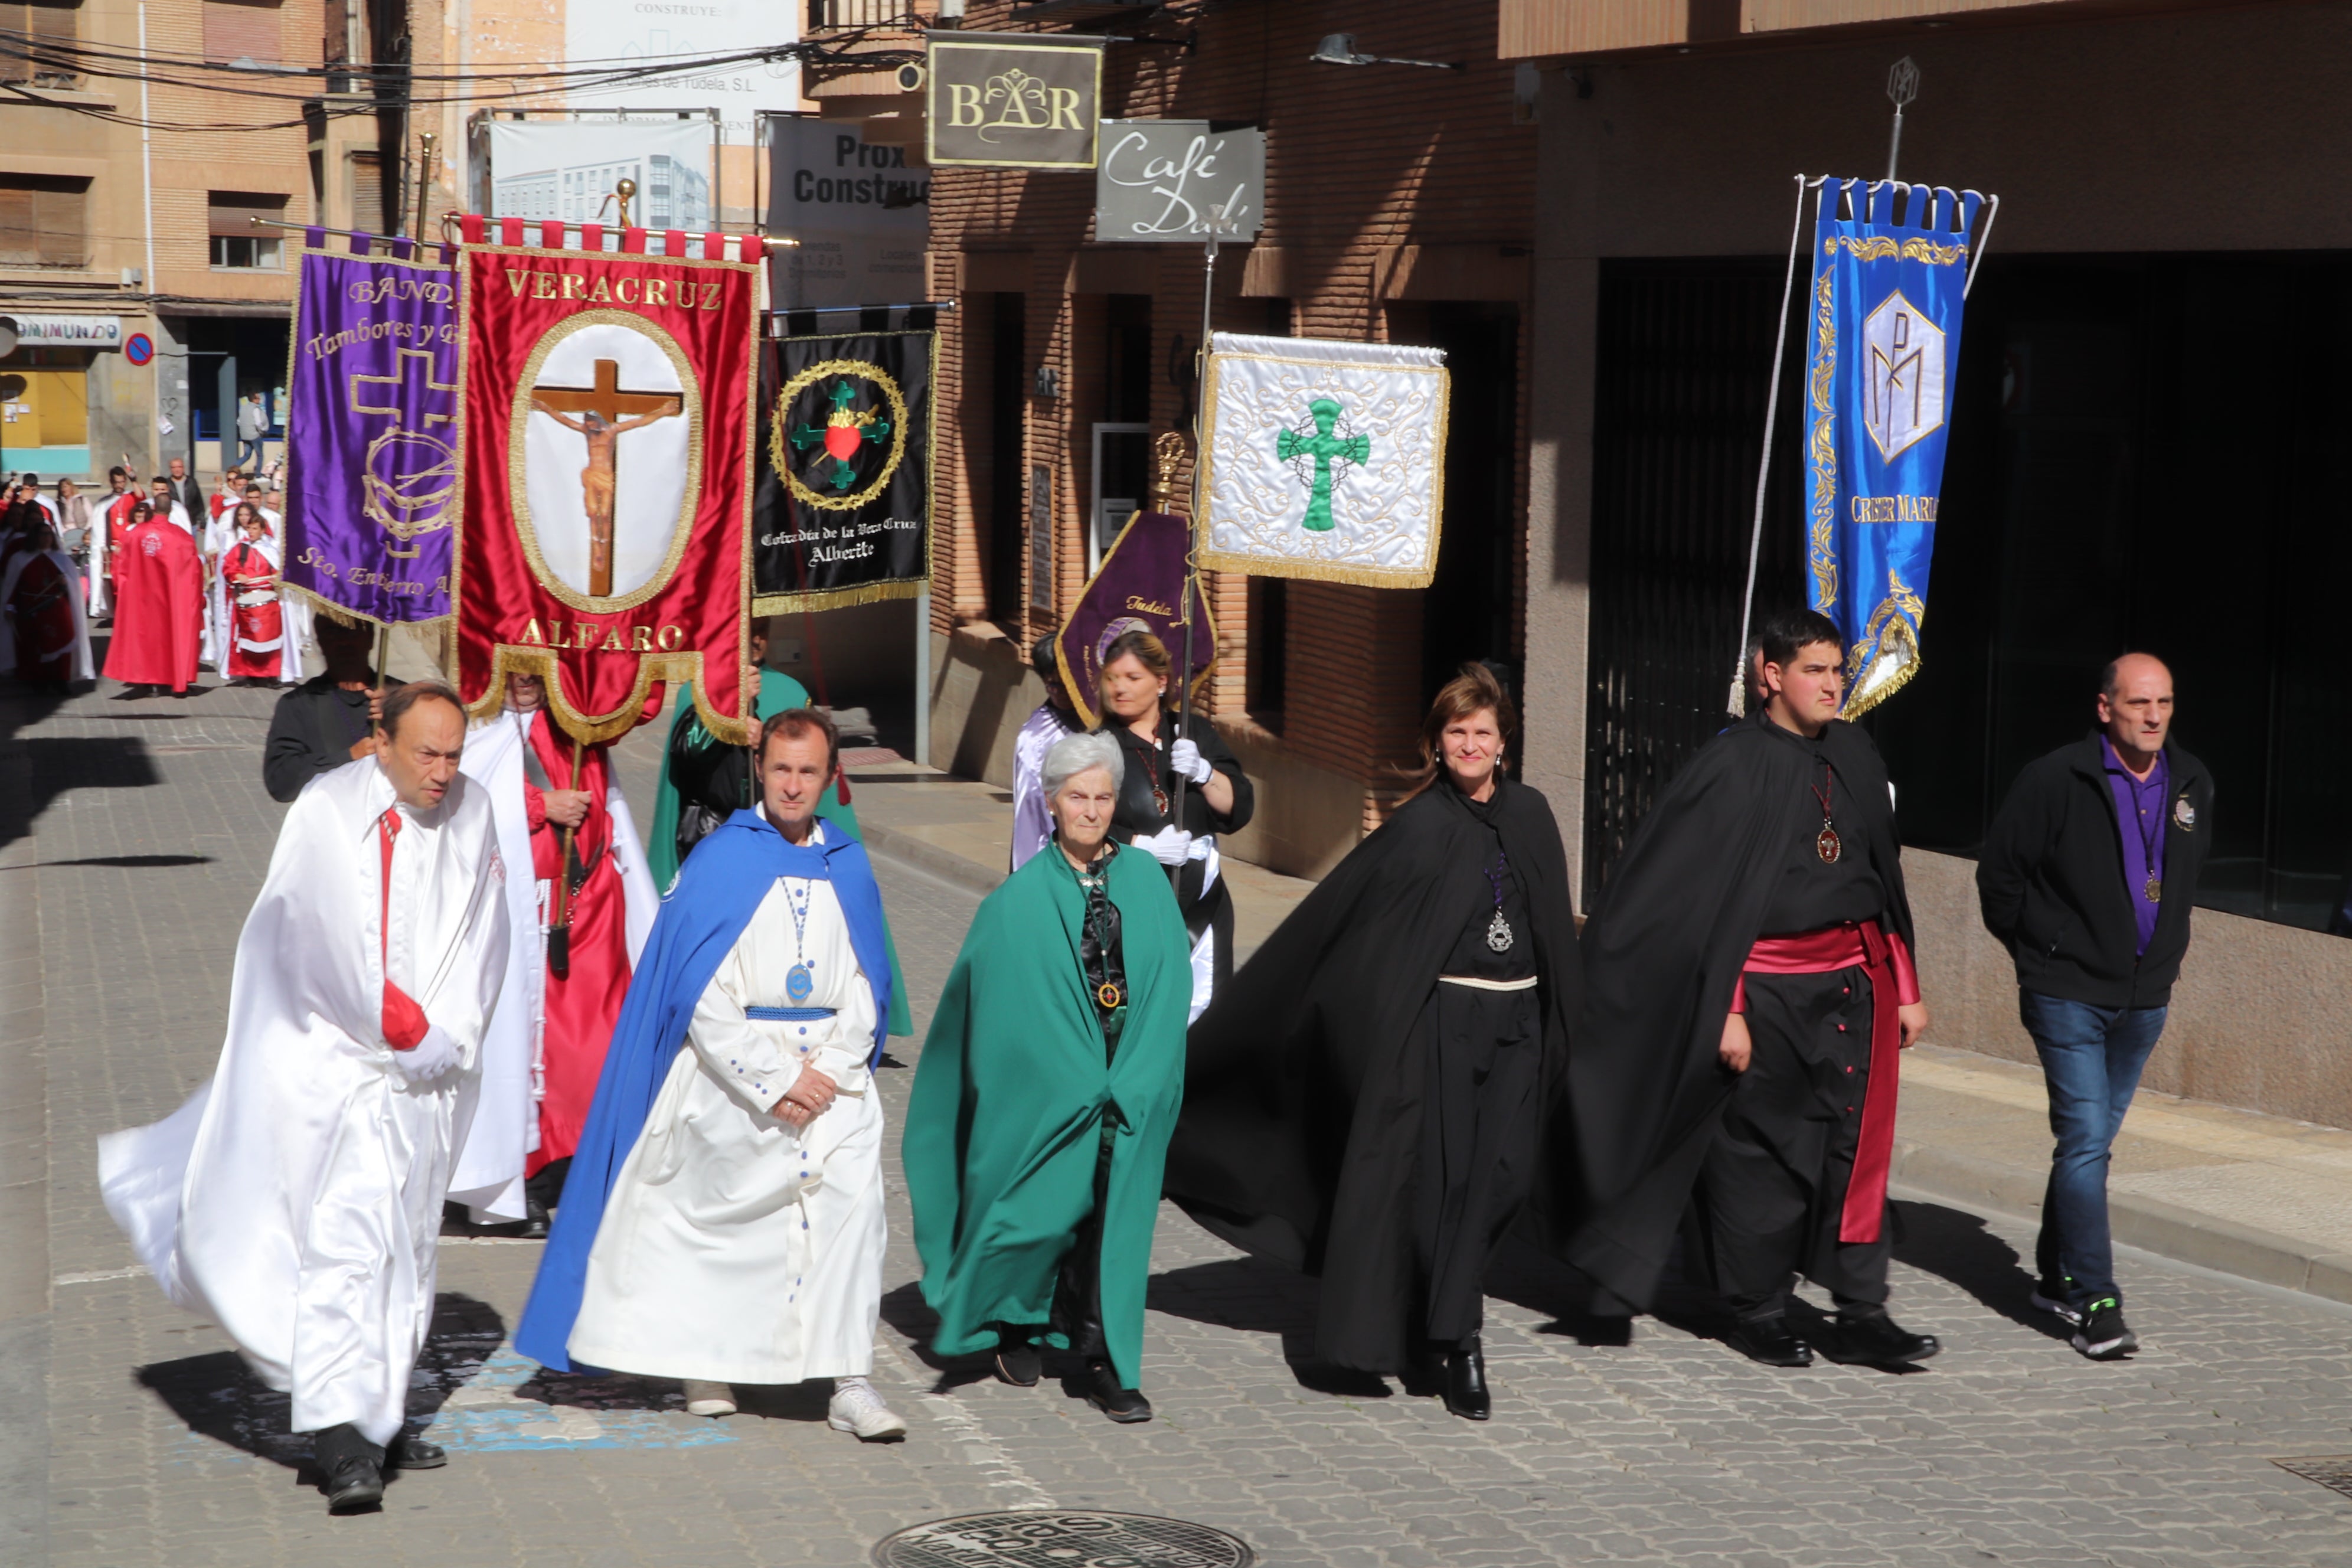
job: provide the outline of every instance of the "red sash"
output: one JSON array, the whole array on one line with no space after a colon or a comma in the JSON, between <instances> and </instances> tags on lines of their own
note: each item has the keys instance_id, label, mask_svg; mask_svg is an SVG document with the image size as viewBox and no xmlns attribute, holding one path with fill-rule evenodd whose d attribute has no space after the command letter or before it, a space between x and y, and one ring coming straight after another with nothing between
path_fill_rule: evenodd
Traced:
<instances>
[{"instance_id":1,"label":"red sash","mask_svg":"<svg viewBox=\"0 0 2352 1568\"><path fill-rule=\"evenodd\" d=\"M1752 947L1743 970L1761 973L1797 974L1832 973L1849 968L1864 968L1872 984L1873 1013L1870 1073L1857 1148L1842 1213L1839 1237L1843 1243L1875 1243L1881 1233L1896 1114L1901 1034L1897 1008L1918 1000L1916 971L1905 942L1872 921L1825 928L1800 935L1759 939Z\"/></svg>"}]
</instances>

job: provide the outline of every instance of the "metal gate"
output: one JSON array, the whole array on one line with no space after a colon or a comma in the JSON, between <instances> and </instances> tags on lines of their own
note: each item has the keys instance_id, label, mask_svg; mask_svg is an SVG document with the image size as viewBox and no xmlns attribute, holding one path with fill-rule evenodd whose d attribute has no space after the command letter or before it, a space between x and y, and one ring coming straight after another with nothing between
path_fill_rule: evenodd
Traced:
<instances>
[{"instance_id":1,"label":"metal gate","mask_svg":"<svg viewBox=\"0 0 2352 1568\"><path fill-rule=\"evenodd\" d=\"M1783 263L1776 260L1606 262L1600 292L1591 577L1583 909L1595 908L1612 867L1640 819L1680 765L1729 721L1724 706L1733 668ZM1756 600L1758 611L1801 602L1802 542L1799 466L1803 317L1792 307Z\"/></svg>"}]
</instances>

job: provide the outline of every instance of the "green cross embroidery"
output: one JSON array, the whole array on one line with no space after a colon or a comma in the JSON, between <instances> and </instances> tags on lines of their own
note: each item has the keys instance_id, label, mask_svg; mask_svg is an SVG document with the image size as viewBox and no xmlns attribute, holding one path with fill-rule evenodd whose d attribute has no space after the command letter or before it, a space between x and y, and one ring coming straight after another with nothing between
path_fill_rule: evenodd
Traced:
<instances>
[{"instance_id":1,"label":"green cross embroidery","mask_svg":"<svg viewBox=\"0 0 2352 1568\"><path fill-rule=\"evenodd\" d=\"M877 417L877 410L852 414L846 405L856 397L856 390L845 381L836 382L826 395L834 406L824 427L803 425L791 434L792 444L803 451L820 442L835 466L829 481L837 491L853 489L858 475L849 460L865 442L879 441L889 434L889 421Z\"/></svg>"},{"instance_id":2,"label":"green cross embroidery","mask_svg":"<svg viewBox=\"0 0 2352 1568\"><path fill-rule=\"evenodd\" d=\"M1277 459L1286 461L1298 458L1310 458L1316 465L1310 497L1300 526L1311 531L1329 531L1336 526L1332 512L1332 461L1336 458L1360 464L1369 461L1371 439L1367 433L1341 438L1332 432L1343 406L1337 401L1328 397L1314 399L1307 406L1318 431L1313 437L1301 437L1296 430L1285 429L1277 433Z\"/></svg>"}]
</instances>

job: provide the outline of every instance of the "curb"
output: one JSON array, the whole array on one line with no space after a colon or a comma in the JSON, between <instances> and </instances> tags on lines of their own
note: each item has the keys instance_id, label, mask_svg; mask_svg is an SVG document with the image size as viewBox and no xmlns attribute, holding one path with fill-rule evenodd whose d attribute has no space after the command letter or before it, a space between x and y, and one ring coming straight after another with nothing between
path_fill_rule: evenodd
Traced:
<instances>
[{"instance_id":1,"label":"curb","mask_svg":"<svg viewBox=\"0 0 2352 1568\"><path fill-rule=\"evenodd\" d=\"M2144 1195L2110 1192L2109 1212L2113 1239L2167 1258L2337 1302L2352 1304L2352 1256ZM2047 1172L2025 1170L1942 1147L1897 1141L1889 1181L1926 1196L1975 1211L1988 1210L2029 1219L2040 1215Z\"/></svg>"},{"instance_id":2,"label":"curb","mask_svg":"<svg viewBox=\"0 0 2352 1568\"><path fill-rule=\"evenodd\" d=\"M1005 879L1005 873L995 871L907 832L861 821L859 834L870 851L965 889L984 895L993 891Z\"/></svg>"}]
</instances>

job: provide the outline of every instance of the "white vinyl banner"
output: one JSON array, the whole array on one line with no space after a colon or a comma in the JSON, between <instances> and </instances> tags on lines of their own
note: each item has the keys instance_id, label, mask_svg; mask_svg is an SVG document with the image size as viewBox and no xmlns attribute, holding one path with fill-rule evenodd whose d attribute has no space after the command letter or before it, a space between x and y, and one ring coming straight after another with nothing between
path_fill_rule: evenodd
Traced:
<instances>
[{"instance_id":1,"label":"white vinyl banner","mask_svg":"<svg viewBox=\"0 0 2352 1568\"><path fill-rule=\"evenodd\" d=\"M787 310L922 300L929 291L923 257L928 245L930 169L908 165L903 147L866 143L856 123L777 116L769 120L768 232L799 242L770 252L774 308Z\"/></svg>"},{"instance_id":2,"label":"white vinyl banner","mask_svg":"<svg viewBox=\"0 0 2352 1568\"><path fill-rule=\"evenodd\" d=\"M803 7L761 0L564 0L566 63L575 69L656 66L667 60L685 61L769 47L798 41ZM729 144L750 145L758 111L795 110L801 103L797 62L746 60L570 92L573 107L718 109Z\"/></svg>"},{"instance_id":3,"label":"white vinyl banner","mask_svg":"<svg viewBox=\"0 0 2352 1568\"><path fill-rule=\"evenodd\" d=\"M1433 579L1438 546L1449 388L1443 351L1430 348L1215 333L1204 386L1203 526L1199 559L1204 568L1394 587L1424 587Z\"/></svg>"},{"instance_id":4,"label":"white vinyl banner","mask_svg":"<svg viewBox=\"0 0 2352 1568\"><path fill-rule=\"evenodd\" d=\"M634 226L701 233L717 226L712 199L712 132L708 119L680 120L675 117L617 119L599 116L584 120L495 121L489 121L489 215L498 217L615 224L616 213L608 201L623 178L634 180L637 192L629 219Z\"/></svg>"}]
</instances>

